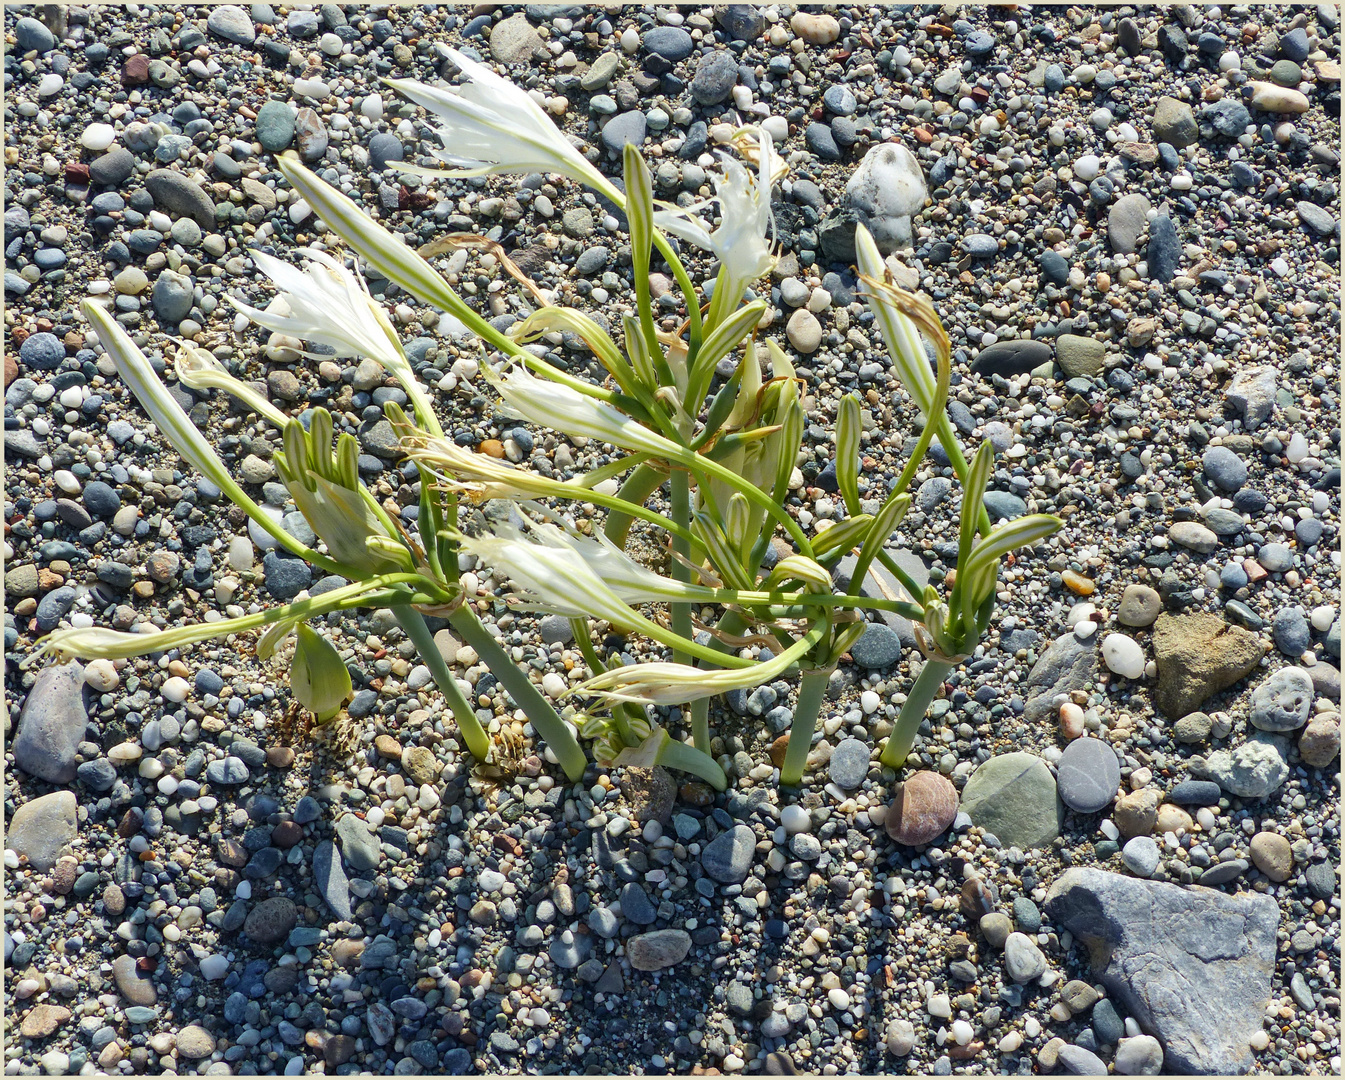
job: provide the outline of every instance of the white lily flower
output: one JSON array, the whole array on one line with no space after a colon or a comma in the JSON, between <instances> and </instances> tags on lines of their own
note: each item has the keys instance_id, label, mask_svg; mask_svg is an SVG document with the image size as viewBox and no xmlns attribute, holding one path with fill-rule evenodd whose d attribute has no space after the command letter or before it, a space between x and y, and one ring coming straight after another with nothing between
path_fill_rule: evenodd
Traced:
<instances>
[{"instance_id":1,"label":"white lily flower","mask_svg":"<svg viewBox=\"0 0 1345 1080\"><path fill-rule=\"evenodd\" d=\"M272 279L289 313L257 309L229 296L230 302L253 321L269 330L333 348L338 358L372 358L401 381L415 380L399 339L382 306L371 296L362 278L327 253L313 248L298 248L311 265L304 270L257 250L249 252L254 264Z\"/></svg>"},{"instance_id":2,"label":"white lily flower","mask_svg":"<svg viewBox=\"0 0 1345 1080\"><path fill-rule=\"evenodd\" d=\"M515 368L502 377L486 366L482 374L493 384L504 400L526 419L539 425L554 428L567 434L591 438L627 449L676 460L685 457L684 450L611 406L568 386L530 375L521 368Z\"/></svg>"},{"instance_id":3,"label":"white lily flower","mask_svg":"<svg viewBox=\"0 0 1345 1080\"><path fill-rule=\"evenodd\" d=\"M511 529L475 538L463 536L460 550L477 557L486 565L506 575L513 583L522 601L532 607L568 617L604 619L623 631L659 629L630 607L588 564L577 550L565 544L529 543Z\"/></svg>"},{"instance_id":4,"label":"white lily flower","mask_svg":"<svg viewBox=\"0 0 1345 1080\"><path fill-rule=\"evenodd\" d=\"M708 202L682 210L658 211L654 216L655 223L666 231L703 249L713 251L722 266L714 298L715 309L722 313L735 307L748 286L771 269L775 261L768 238L775 238L775 225L771 202L771 191L779 160L768 132L756 129L758 170L755 178L740 162L725 159L723 175L714 179L717 200L721 221L712 233L704 220L692 212L706 209Z\"/></svg>"},{"instance_id":5,"label":"white lily flower","mask_svg":"<svg viewBox=\"0 0 1345 1080\"><path fill-rule=\"evenodd\" d=\"M459 51L451 48L444 50L464 78L456 87L435 87L413 80L384 80L386 84L435 115L445 123L438 131L446 149L434 155L451 168L431 171L399 163L401 169L430 175L475 176L492 174L542 172L558 173L600 192L619 205L624 205L624 196L583 155L525 91Z\"/></svg>"},{"instance_id":6,"label":"white lily flower","mask_svg":"<svg viewBox=\"0 0 1345 1080\"><path fill-rule=\"evenodd\" d=\"M175 370L180 382L194 390L219 389L231 395L264 417L277 427L284 429L289 418L253 387L232 376L213 355L185 340L177 340L179 351L174 363Z\"/></svg>"}]
</instances>

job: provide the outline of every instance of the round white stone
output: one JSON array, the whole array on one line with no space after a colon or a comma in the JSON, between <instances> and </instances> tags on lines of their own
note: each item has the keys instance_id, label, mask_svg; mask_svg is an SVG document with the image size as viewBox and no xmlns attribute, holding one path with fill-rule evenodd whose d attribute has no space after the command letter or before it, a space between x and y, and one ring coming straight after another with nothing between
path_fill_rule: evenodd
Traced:
<instances>
[{"instance_id":1,"label":"round white stone","mask_svg":"<svg viewBox=\"0 0 1345 1080\"><path fill-rule=\"evenodd\" d=\"M107 149L115 139L115 130L111 125L103 123L94 123L85 128L80 136L80 144L86 149L97 152Z\"/></svg>"},{"instance_id":2,"label":"round white stone","mask_svg":"<svg viewBox=\"0 0 1345 1080\"><path fill-rule=\"evenodd\" d=\"M229 961L221 954L212 954L201 961L199 966L202 977L209 981L216 981L224 978L229 971Z\"/></svg>"},{"instance_id":3,"label":"round white stone","mask_svg":"<svg viewBox=\"0 0 1345 1080\"><path fill-rule=\"evenodd\" d=\"M543 691L551 698L558 699L566 692L568 685L565 679L556 672L547 672L543 678Z\"/></svg>"},{"instance_id":4,"label":"round white stone","mask_svg":"<svg viewBox=\"0 0 1345 1080\"><path fill-rule=\"evenodd\" d=\"M798 804L789 804L782 809L780 815L782 824L788 833L796 833L808 831L811 826L811 820L809 812Z\"/></svg>"},{"instance_id":5,"label":"round white stone","mask_svg":"<svg viewBox=\"0 0 1345 1080\"><path fill-rule=\"evenodd\" d=\"M178 676L174 676L166 680L161 689L161 694L166 700L177 703L184 701L190 692L190 684L184 679Z\"/></svg>"},{"instance_id":6,"label":"round white stone","mask_svg":"<svg viewBox=\"0 0 1345 1080\"><path fill-rule=\"evenodd\" d=\"M1102 640L1103 659L1110 671L1129 679L1137 679L1143 676L1145 669L1145 657L1142 647L1132 638L1124 634L1112 633Z\"/></svg>"}]
</instances>

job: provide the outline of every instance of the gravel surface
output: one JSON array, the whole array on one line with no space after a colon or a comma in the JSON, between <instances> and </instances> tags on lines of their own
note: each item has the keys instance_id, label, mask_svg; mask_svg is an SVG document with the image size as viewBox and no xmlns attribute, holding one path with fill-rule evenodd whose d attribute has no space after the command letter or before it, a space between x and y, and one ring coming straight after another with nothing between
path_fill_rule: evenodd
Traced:
<instances>
[{"instance_id":1,"label":"gravel surface","mask_svg":"<svg viewBox=\"0 0 1345 1080\"><path fill-rule=\"evenodd\" d=\"M933 1072L1204 1071L1339 1074L1339 11L1331 6L1088 9L514 6L5 7L5 991L5 1073ZM807 382L809 418L791 506L806 529L837 514L830 431L843 393L865 399L864 496L882 498L914 441L914 410L894 379L850 269L856 220L881 238L897 281L934 299L955 349L950 413L967 446L996 445L991 514L1059 513L1066 529L1002 569L997 618L981 648L948 679L900 775L876 758L921 661L907 622L878 619L834 675L802 789L778 791L771 751L793 716L788 682L734 695L712 712L716 751L734 779L723 796L679 775L593 770L569 787L489 672L444 629L436 638L496 739L495 763L474 770L425 668L386 610L329 620L358 691L337 730L314 735L291 712L285 675L237 639L129 662L20 666L55 626L162 627L241 614L331 583L275 551L155 433L74 312L86 293L102 294L156 364L173 334L193 339L292 413L323 404L361 440L360 468L379 499L412 523L419 493L381 416L403 393L367 364L307 359L236 317L226 294L264 305L269 292L247 256L322 238L275 166L288 146L416 247L452 230L485 234L555 298L609 319L634 296L624 222L601 200L551 176L429 181L398 171L441 145L425 115L380 85L379 77L451 78L443 46L469 49L526 87L612 176L627 139L641 143L663 200L699 200L733 118L764 123L791 166L774 206L781 258L769 284L772 328ZM471 346L441 334L436 314L374 277L455 440L563 478L606 462L609 452L499 417ZM270 460L280 438L255 418L174 385L174 392L258 502L291 512ZM897 556L938 585L956 562L957 489L937 448L918 473ZM507 610L504 583L472 570L479 611L539 682L562 688L585 672L566 626ZM447 278L502 327L526 311L492 253L438 257ZM558 334L540 343L551 360L581 375L600 370L578 340ZM1104 912L1113 961L1095 971L1081 942Z\"/></svg>"}]
</instances>

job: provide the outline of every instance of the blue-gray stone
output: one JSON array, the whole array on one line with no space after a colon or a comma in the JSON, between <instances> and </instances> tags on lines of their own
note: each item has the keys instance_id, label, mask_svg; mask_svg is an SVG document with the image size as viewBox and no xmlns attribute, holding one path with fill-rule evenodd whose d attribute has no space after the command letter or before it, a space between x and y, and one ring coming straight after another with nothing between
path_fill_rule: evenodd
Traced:
<instances>
[{"instance_id":1,"label":"blue-gray stone","mask_svg":"<svg viewBox=\"0 0 1345 1080\"><path fill-rule=\"evenodd\" d=\"M1293 551L1287 545L1276 542L1262 544L1257 553L1257 561L1270 573L1285 572L1292 567L1294 558Z\"/></svg>"},{"instance_id":2,"label":"blue-gray stone","mask_svg":"<svg viewBox=\"0 0 1345 1080\"><path fill-rule=\"evenodd\" d=\"M61 620L73 606L78 594L72 586L62 586L45 595L39 603L36 612L36 621L39 632L48 632L55 629Z\"/></svg>"},{"instance_id":3,"label":"blue-gray stone","mask_svg":"<svg viewBox=\"0 0 1345 1080\"><path fill-rule=\"evenodd\" d=\"M1213 806L1218 804L1222 794L1219 785L1211 781L1190 780L1179 783L1172 788L1167 797L1168 801L1181 805Z\"/></svg>"},{"instance_id":4,"label":"blue-gray stone","mask_svg":"<svg viewBox=\"0 0 1345 1080\"><path fill-rule=\"evenodd\" d=\"M751 868L755 852L756 839L751 827L739 824L722 832L705 846L701 854L702 867L707 875L715 881L725 884L739 884L745 880Z\"/></svg>"},{"instance_id":5,"label":"blue-gray stone","mask_svg":"<svg viewBox=\"0 0 1345 1080\"><path fill-rule=\"evenodd\" d=\"M1236 138L1242 134L1251 121L1250 113L1241 102L1233 98L1226 98L1206 106L1202 118L1209 122L1217 133L1228 138Z\"/></svg>"},{"instance_id":6,"label":"blue-gray stone","mask_svg":"<svg viewBox=\"0 0 1345 1080\"><path fill-rule=\"evenodd\" d=\"M167 323L179 323L187 317L191 310L193 302L193 292L191 280L183 275L171 270L164 270L159 274L154 285L152 295L152 304L157 315Z\"/></svg>"},{"instance_id":7,"label":"blue-gray stone","mask_svg":"<svg viewBox=\"0 0 1345 1080\"><path fill-rule=\"evenodd\" d=\"M833 83L823 93L823 103L825 108L835 115L844 116L850 116L857 110L858 103L855 95L846 85L838 83Z\"/></svg>"},{"instance_id":8,"label":"blue-gray stone","mask_svg":"<svg viewBox=\"0 0 1345 1080\"><path fill-rule=\"evenodd\" d=\"M56 38L49 28L37 19L30 17L25 17L18 20L14 27L15 38L21 52L35 51L45 53L55 48Z\"/></svg>"},{"instance_id":9,"label":"blue-gray stone","mask_svg":"<svg viewBox=\"0 0 1345 1080\"><path fill-rule=\"evenodd\" d=\"M621 891L622 917L636 925L647 926L657 921L657 911L642 887L637 882L628 882Z\"/></svg>"},{"instance_id":10,"label":"blue-gray stone","mask_svg":"<svg viewBox=\"0 0 1345 1080\"><path fill-rule=\"evenodd\" d=\"M700 105L710 106L719 104L730 96L739 76L737 59L729 51L717 51L702 56L689 87L692 96Z\"/></svg>"},{"instance_id":11,"label":"blue-gray stone","mask_svg":"<svg viewBox=\"0 0 1345 1080\"><path fill-rule=\"evenodd\" d=\"M812 153L822 160L840 160L842 155L830 126L824 123L814 121L809 124L805 131L805 144Z\"/></svg>"},{"instance_id":12,"label":"blue-gray stone","mask_svg":"<svg viewBox=\"0 0 1345 1080\"><path fill-rule=\"evenodd\" d=\"M1311 647L1311 629L1301 607L1295 606L1283 609L1276 614L1272 626L1272 635L1276 648L1287 656L1297 659Z\"/></svg>"},{"instance_id":13,"label":"blue-gray stone","mask_svg":"<svg viewBox=\"0 0 1345 1080\"><path fill-rule=\"evenodd\" d=\"M1181 256L1181 248L1176 229L1169 215L1161 214L1150 223L1149 238L1146 254L1149 275L1152 280L1164 283L1171 281L1175 277Z\"/></svg>"},{"instance_id":14,"label":"blue-gray stone","mask_svg":"<svg viewBox=\"0 0 1345 1080\"><path fill-rule=\"evenodd\" d=\"M844 790L853 790L859 787L867 775L870 763L870 748L868 743L855 738L847 738L838 743L832 753L829 764L829 778Z\"/></svg>"},{"instance_id":15,"label":"blue-gray stone","mask_svg":"<svg viewBox=\"0 0 1345 1080\"><path fill-rule=\"evenodd\" d=\"M1204 472L1217 487L1227 492L1236 492L1245 485L1248 477L1248 466L1233 451L1223 446L1214 446L1206 450L1202 462Z\"/></svg>"},{"instance_id":16,"label":"blue-gray stone","mask_svg":"<svg viewBox=\"0 0 1345 1080\"><path fill-rule=\"evenodd\" d=\"M644 141L647 130L647 120L644 113L638 110L631 110L611 117L603 128L601 135L604 146L611 154L618 155L623 154L625 145L632 144L638 147Z\"/></svg>"},{"instance_id":17,"label":"blue-gray stone","mask_svg":"<svg viewBox=\"0 0 1345 1080\"><path fill-rule=\"evenodd\" d=\"M83 739L88 719L83 699L84 666L77 662L47 666L40 671L25 701L20 715L17 734L10 745L17 767L27 774L55 784L67 784L75 778L78 746Z\"/></svg>"},{"instance_id":18,"label":"blue-gray stone","mask_svg":"<svg viewBox=\"0 0 1345 1080\"><path fill-rule=\"evenodd\" d=\"M985 491L983 501L992 521L996 522L1002 518L1011 520L1020 517L1027 512L1027 503L1019 497L1010 493L996 490Z\"/></svg>"},{"instance_id":19,"label":"blue-gray stone","mask_svg":"<svg viewBox=\"0 0 1345 1080\"><path fill-rule=\"evenodd\" d=\"M1284 58L1300 64L1306 60L1310 53L1310 44L1305 27L1296 27L1280 37L1279 42L1279 54Z\"/></svg>"},{"instance_id":20,"label":"blue-gray stone","mask_svg":"<svg viewBox=\"0 0 1345 1080\"><path fill-rule=\"evenodd\" d=\"M55 335L47 332L40 332L31 335L24 340L19 350L19 359L27 369L42 371L51 371L59 367L66 357L65 345Z\"/></svg>"},{"instance_id":21,"label":"blue-gray stone","mask_svg":"<svg viewBox=\"0 0 1345 1080\"><path fill-rule=\"evenodd\" d=\"M377 867L381 853L381 848L377 838L371 833L368 826L362 819L348 813L342 816L336 823L336 831L344 861L357 871L368 871Z\"/></svg>"},{"instance_id":22,"label":"blue-gray stone","mask_svg":"<svg viewBox=\"0 0 1345 1080\"><path fill-rule=\"evenodd\" d=\"M966 36L963 42L964 48L968 55L978 57L987 55L994 50L996 43L994 36L984 30L977 30Z\"/></svg>"},{"instance_id":23,"label":"blue-gray stone","mask_svg":"<svg viewBox=\"0 0 1345 1080\"><path fill-rule=\"evenodd\" d=\"M1313 682L1307 670L1296 667L1286 667L1275 672L1252 692L1249 716L1250 723L1259 730L1277 732L1295 731L1307 722L1314 698Z\"/></svg>"},{"instance_id":24,"label":"blue-gray stone","mask_svg":"<svg viewBox=\"0 0 1345 1080\"><path fill-rule=\"evenodd\" d=\"M386 132L375 135L370 141L368 147L371 165L377 172L384 169L391 163L404 161L404 148L402 143L396 135Z\"/></svg>"},{"instance_id":25,"label":"blue-gray stone","mask_svg":"<svg viewBox=\"0 0 1345 1080\"><path fill-rule=\"evenodd\" d=\"M249 769L242 759L233 755L229 755L224 758L211 761L206 768L206 777L211 784L235 786L245 783L250 777Z\"/></svg>"},{"instance_id":26,"label":"blue-gray stone","mask_svg":"<svg viewBox=\"0 0 1345 1080\"><path fill-rule=\"evenodd\" d=\"M998 242L995 238L985 234L970 234L962 240L961 245L964 252L977 258L988 258L998 254L999 248Z\"/></svg>"},{"instance_id":27,"label":"blue-gray stone","mask_svg":"<svg viewBox=\"0 0 1345 1080\"><path fill-rule=\"evenodd\" d=\"M309 565L301 559L288 553L273 549L265 554L263 561L264 580L268 591L273 598L282 601L291 600L312 582L312 571Z\"/></svg>"},{"instance_id":28,"label":"blue-gray stone","mask_svg":"<svg viewBox=\"0 0 1345 1080\"><path fill-rule=\"evenodd\" d=\"M77 773L79 781L91 790L99 793L109 791L114 785L117 778L115 766L106 758L102 757L78 765Z\"/></svg>"},{"instance_id":29,"label":"blue-gray stone","mask_svg":"<svg viewBox=\"0 0 1345 1080\"><path fill-rule=\"evenodd\" d=\"M1120 765L1115 752L1109 743L1096 738L1078 738L1069 743L1057 764L1057 787L1061 800L1070 808L1080 813L1096 813L1109 806L1117 794L1121 779Z\"/></svg>"},{"instance_id":30,"label":"blue-gray stone","mask_svg":"<svg viewBox=\"0 0 1345 1080\"><path fill-rule=\"evenodd\" d=\"M861 667L871 670L879 670L889 668L896 664L900 657L901 643L896 631L884 623L869 623L861 637L851 646L850 653L854 662Z\"/></svg>"},{"instance_id":31,"label":"blue-gray stone","mask_svg":"<svg viewBox=\"0 0 1345 1080\"><path fill-rule=\"evenodd\" d=\"M690 56L694 48L694 42L690 34L680 27L666 26L659 26L643 33L642 42L646 49L668 61L675 63L685 59Z\"/></svg>"},{"instance_id":32,"label":"blue-gray stone","mask_svg":"<svg viewBox=\"0 0 1345 1080\"><path fill-rule=\"evenodd\" d=\"M1095 1004L1091 1015L1093 1031L1101 1045L1117 1045L1125 1033L1124 1023L1110 999L1104 998Z\"/></svg>"}]
</instances>

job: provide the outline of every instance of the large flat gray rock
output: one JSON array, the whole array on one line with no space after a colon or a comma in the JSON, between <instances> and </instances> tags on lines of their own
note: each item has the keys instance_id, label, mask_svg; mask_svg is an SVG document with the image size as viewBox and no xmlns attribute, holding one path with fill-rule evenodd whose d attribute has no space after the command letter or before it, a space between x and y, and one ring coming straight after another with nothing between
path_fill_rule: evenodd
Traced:
<instances>
[{"instance_id":1,"label":"large flat gray rock","mask_svg":"<svg viewBox=\"0 0 1345 1080\"><path fill-rule=\"evenodd\" d=\"M1094 973L1145 1030L1164 1045L1166 1069L1178 1074L1246 1074L1253 1062L1250 1038L1262 1028L1265 1009L1271 997L1279 908L1272 896L1241 893L1231 896L1213 889L1140 880L1091 868L1070 868L1052 885L1045 906L1056 926L1069 930L1090 949Z\"/></svg>"}]
</instances>

